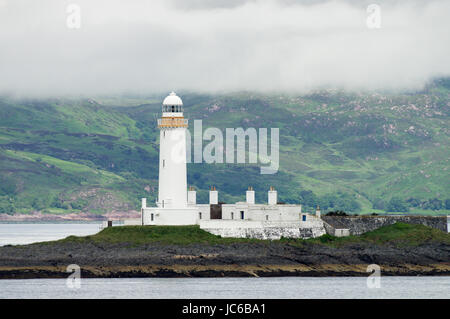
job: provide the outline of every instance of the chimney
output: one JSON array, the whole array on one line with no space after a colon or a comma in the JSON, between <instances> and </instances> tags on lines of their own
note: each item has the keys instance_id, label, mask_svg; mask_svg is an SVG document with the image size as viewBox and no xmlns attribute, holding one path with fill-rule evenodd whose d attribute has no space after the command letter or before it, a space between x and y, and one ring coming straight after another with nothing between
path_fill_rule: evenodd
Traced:
<instances>
[{"instance_id":1,"label":"chimney","mask_svg":"<svg viewBox=\"0 0 450 319\"><path fill-rule=\"evenodd\" d=\"M317 216L315 217L321 218L321 213L320 208L321 207L317 206L315 215Z\"/></svg>"},{"instance_id":2,"label":"chimney","mask_svg":"<svg viewBox=\"0 0 450 319\"><path fill-rule=\"evenodd\" d=\"M211 186L210 188L209 197L210 204L218 204L218 191L217 191L215 186Z\"/></svg>"},{"instance_id":3,"label":"chimney","mask_svg":"<svg viewBox=\"0 0 450 319\"><path fill-rule=\"evenodd\" d=\"M146 208L147 207L146 202L146 198L142 198L142 205L141 206L142 208Z\"/></svg>"},{"instance_id":4,"label":"chimney","mask_svg":"<svg viewBox=\"0 0 450 319\"><path fill-rule=\"evenodd\" d=\"M277 192L273 186L271 186L269 191L268 192L268 204L271 205L276 205L277 203Z\"/></svg>"},{"instance_id":5,"label":"chimney","mask_svg":"<svg viewBox=\"0 0 450 319\"><path fill-rule=\"evenodd\" d=\"M252 186L249 186L248 190L246 192L246 200L247 204L255 204L255 191L254 191Z\"/></svg>"},{"instance_id":6,"label":"chimney","mask_svg":"<svg viewBox=\"0 0 450 319\"><path fill-rule=\"evenodd\" d=\"M196 203L196 192L194 187L190 186L188 192L188 204L193 205L197 204Z\"/></svg>"}]
</instances>

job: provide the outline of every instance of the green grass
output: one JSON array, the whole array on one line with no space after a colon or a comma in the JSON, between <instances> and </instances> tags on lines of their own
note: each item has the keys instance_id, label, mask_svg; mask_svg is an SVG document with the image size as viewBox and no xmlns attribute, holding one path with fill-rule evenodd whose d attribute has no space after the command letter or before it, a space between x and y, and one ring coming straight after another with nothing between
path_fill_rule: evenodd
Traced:
<instances>
[{"instance_id":1,"label":"green grass","mask_svg":"<svg viewBox=\"0 0 450 319\"><path fill-rule=\"evenodd\" d=\"M244 242L266 242L254 239L223 238L200 229L199 226L119 226L106 228L94 235L82 237L70 236L62 240L56 241L51 243L67 242L88 243L86 242L103 243L126 243L134 245L150 244L153 243L175 245L202 244L228 244Z\"/></svg>"},{"instance_id":2,"label":"green grass","mask_svg":"<svg viewBox=\"0 0 450 319\"><path fill-rule=\"evenodd\" d=\"M427 226L402 223L395 223L395 224L382 227L373 231L368 232L358 236L337 237L331 236L327 234L320 237L308 240L309 242L338 247L349 244L364 243L370 243L380 245L409 246L415 246L426 243L433 242L438 242L450 245L450 234Z\"/></svg>"},{"instance_id":3,"label":"green grass","mask_svg":"<svg viewBox=\"0 0 450 319\"><path fill-rule=\"evenodd\" d=\"M49 244L68 243L127 243L132 245L155 244L180 245L199 244L207 244L211 245L220 244L251 243L267 243L301 245L310 243L315 244L322 244L335 247L339 247L347 244L364 243L370 243L380 245L415 246L429 242L437 242L450 244L450 234L422 225L414 225L401 223L397 223L392 225L382 227L376 230L358 236L338 237L331 236L326 234L320 237L306 240L300 239L293 239L283 238L275 241L240 238L223 238L200 229L199 226L119 226L106 228L94 235L82 237L72 236L66 238L58 241L48 242Z\"/></svg>"}]
</instances>

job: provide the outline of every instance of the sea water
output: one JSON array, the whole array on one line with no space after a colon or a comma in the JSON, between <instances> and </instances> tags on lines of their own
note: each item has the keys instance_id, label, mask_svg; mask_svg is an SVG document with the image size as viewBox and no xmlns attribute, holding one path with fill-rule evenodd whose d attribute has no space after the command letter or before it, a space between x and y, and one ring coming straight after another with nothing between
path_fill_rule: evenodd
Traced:
<instances>
[{"instance_id":1,"label":"sea water","mask_svg":"<svg viewBox=\"0 0 450 319\"><path fill-rule=\"evenodd\" d=\"M20 245L38 242L62 239L71 235L82 236L91 235L99 232L101 223L99 222L79 223L81 222L73 223L66 223L0 223L0 246L9 245Z\"/></svg>"},{"instance_id":2,"label":"sea water","mask_svg":"<svg viewBox=\"0 0 450 319\"><path fill-rule=\"evenodd\" d=\"M259 278L133 278L122 279L118 278L98 279L81 279L79 288L70 288L66 279L22 279L0 280L0 298L100 298L104 299L117 298L149 298L154 299L163 298L174 299L223 298L227 299L258 298L272 299L341 298L345 299L360 298L372 298L376 299L391 298L450 298L450 277L387 277L381 276L379 288L369 288L366 277L281 277Z\"/></svg>"}]
</instances>

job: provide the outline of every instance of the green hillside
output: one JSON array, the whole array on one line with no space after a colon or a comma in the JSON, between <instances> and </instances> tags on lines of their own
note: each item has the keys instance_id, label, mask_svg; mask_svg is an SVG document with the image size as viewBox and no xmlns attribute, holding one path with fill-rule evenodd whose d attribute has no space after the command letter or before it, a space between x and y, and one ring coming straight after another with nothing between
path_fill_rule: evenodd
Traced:
<instances>
[{"instance_id":1,"label":"green hillside","mask_svg":"<svg viewBox=\"0 0 450 319\"><path fill-rule=\"evenodd\" d=\"M203 129L210 127L226 128L249 127L280 128L280 168L278 174L261 176L258 164L188 164L188 183L198 189L198 202L207 202L207 191L210 184L218 187L221 202L244 200L245 191L250 184L255 188L257 201L265 203L269 186L274 185L279 191L279 200L284 202L303 203L307 211L319 204L324 210L342 210L359 213L407 210L412 213L450 214L449 160L450 156L450 78L436 81L420 92L393 93L320 91L306 95L266 94L247 92L211 95L179 92L185 105L185 116L192 120L203 119ZM151 204L156 198L158 170L158 132L155 121L160 115L160 105L165 93L145 96L117 96L81 98L39 99L20 99L7 96L0 97L0 213L42 211L55 214L84 211L95 214L138 209L140 197L146 196Z\"/></svg>"}]
</instances>

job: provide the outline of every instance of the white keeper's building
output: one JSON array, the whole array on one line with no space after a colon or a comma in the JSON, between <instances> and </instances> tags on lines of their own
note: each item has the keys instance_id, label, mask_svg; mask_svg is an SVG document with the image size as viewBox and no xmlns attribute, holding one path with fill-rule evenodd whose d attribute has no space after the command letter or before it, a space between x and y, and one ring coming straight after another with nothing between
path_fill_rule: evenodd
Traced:
<instances>
[{"instance_id":1,"label":"white keeper's building","mask_svg":"<svg viewBox=\"0 0 450 319\"><path fill-rule=\"evenodd\" d=\"M268 201L264 204L255 204L255 192L251 186L246 192L246 201L233 204L220 204L218 191L214 186L210 187L209 198L209 204L197 204L195 189L187 186L186 149L186 132L188 125L188 120L184 118L182 99L172 92L163 100L162 111L162 117L157 121L160 134L159 184L157 201L153 207L149 207L145 198L142 199L141 217L140 221L125 220L125 224L158 225L191 225L198 224L203 229L215 234L225 237L251 237L265 239L276 239L282 237L289 237L304 238L315 237L325 234L325 229L318 210L315 215L303 213L301 205L279 204L277 200L277 192L272 186L268 192Z\"/></svg>"}]
</instances>

